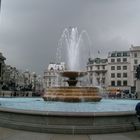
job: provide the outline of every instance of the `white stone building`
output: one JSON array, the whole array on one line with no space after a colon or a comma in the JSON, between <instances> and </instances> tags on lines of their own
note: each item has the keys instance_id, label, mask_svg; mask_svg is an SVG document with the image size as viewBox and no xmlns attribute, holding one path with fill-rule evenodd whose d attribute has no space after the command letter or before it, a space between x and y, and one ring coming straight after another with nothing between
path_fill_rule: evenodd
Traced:
<instances>
[{"instance_id":1,"label":"white stone building","mask_svg":"<svg viewBox=\"0 0 140 140\"><path fill-rule=\"evenodd\" d=\"M134 46L132 45L130 49L126 51L113 51L108 53L108 57L106 59L96 58L91 60L90 58L87 64L87 70L90 76L91 82L91 83L96 82L98 83L96 84L103 86L101 87L110 88L115 88L121 90L129 90L129 92L133 92L135 90L136 82L136 69L137 67L140 63L140 46ZM94 85L96 85L95 83Z\"/></svg>"},{"instance_id":2,"label":"white stone building","mask_svg":"<svg viewBox=\"0 0 140 140\"><path fill-rule=\"evenodd\" d=\"M58 73L62 71L66 70L65 63L63 62L59 63L56 63L58 64L52 63L50 63L48 67L44 72L44 89L45 89L52 86L66 86L66 82L64 82L64 78L59 76Z\"/></svg>"},{"instance_id":3,"label":"white stone building","mask_svg":"<svg viewBox=\"0 0 140 140\"><path fill-rule=\"evenodd\" d=\"M90 85L99 86L99 85L103 87L106 87L107 85L106 81L108 80L106 80L107 76L107 59L96 58L94 59L89 59L87 65L87 71L89 75Z\"/></svg>"},{"instance_id":4,"label":"white stone building","mask_svg":"<svg viewBox=\"0 0 140 140\"><path fill-rule=\"evenodd\" d=\"M110 87L116 87L121 90L130 90L131 88L131 73L130 75L131 71L131 64L130 59L131 61L130 52L131 51L116 51L112 52L109 52L108 57L107 74L107 82L108 87L112 88Z\"/></svg>"}]
</instances>

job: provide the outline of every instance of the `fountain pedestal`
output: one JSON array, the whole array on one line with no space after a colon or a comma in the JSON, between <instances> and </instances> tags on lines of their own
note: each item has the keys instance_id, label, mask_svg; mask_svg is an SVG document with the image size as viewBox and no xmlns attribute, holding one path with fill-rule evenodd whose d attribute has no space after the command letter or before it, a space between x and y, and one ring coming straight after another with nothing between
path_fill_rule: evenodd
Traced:
<instances>
[{"instance_id":1,"label":"fountain pedestal","mask_svg":"<svg viewBox=\"0 0 140 140\"><path fill-rule=\"evenodd\" d=\"M78 77L82 77L86 75L88 73L84 72L68 71L64 71L66 72L61 72L60 74L61 76L66 77L68 78L67 82L68 82L69 87L52 87L48 88L46 92L43 97L44 100L47 101L56 101L73 102L90 101L99 101L103 98L99 95L99 89L96 87L76 87L76 85L78 81Z\"/></svg>"}]
</instances>

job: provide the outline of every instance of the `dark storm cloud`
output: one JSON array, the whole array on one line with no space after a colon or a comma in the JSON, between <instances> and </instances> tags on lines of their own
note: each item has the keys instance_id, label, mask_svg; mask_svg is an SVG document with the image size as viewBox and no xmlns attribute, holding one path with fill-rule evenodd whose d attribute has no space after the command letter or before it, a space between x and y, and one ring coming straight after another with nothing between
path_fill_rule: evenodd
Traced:
<instances>
[{"instance_id":1,"label":"dark storm cloud","mask_svg":"<svg viewBox=\"0 0 140 140\"><path fill-rule=\"evenodd\" d=\"M130 44L139 45L140 27L139 29L140 21L140 0L116 0L75 0L23 0L3 0L2 2L0 22L0 51L2 51L7 58L7 63L14 65L23 69L29 68L33 71L42 72L47 66L49 62L55 61L56 55L56 51L57 45L63 30L67 27L71 26L78 27L79 31L85 29L88 33L90 37L91 41L92 53L91 52L92 58L96 56L98 50L100 50L102 56L107 56L107 52L113 50L126 50L130 48Z\"/></svg>"}]
</instances>

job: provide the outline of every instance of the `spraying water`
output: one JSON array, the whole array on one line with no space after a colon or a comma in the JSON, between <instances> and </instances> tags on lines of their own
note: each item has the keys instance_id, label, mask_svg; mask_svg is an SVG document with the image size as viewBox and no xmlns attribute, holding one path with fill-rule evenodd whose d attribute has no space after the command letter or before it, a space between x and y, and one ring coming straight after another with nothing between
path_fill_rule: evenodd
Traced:
<instances>
[{"instance_id":1,"label":"spraying water","mask_svg":"<svg viewBox=\"0 0 140 140\"><path fill-rule=\"evenodd\" d=\"M62 57L61 59L62 54L61 54L64 49L65 49L65 45L66 47L66 52L65 54L67 62L67 66L69 70L79 70L81 69L80 65L81 66L81 60L84 63L83 60L84 59L85 59L86 62L88 58L84 58L86 57L88 56L89 57L90 47L89 49L90 45L90 40L88 35L86 31L84 29L80 34L77 29L78 28L71 28L71 26L68 30L66 27L63 32L61 37L59 41L59 45L58 45L59 47L57 49L57 61L61 61ZM84 46L83 36L85 35L88 41L88 45ZM82 65L86 65L84 64L82 64ZM81 52L82 50L82 54Z\"/></svg>"}]
</instances>

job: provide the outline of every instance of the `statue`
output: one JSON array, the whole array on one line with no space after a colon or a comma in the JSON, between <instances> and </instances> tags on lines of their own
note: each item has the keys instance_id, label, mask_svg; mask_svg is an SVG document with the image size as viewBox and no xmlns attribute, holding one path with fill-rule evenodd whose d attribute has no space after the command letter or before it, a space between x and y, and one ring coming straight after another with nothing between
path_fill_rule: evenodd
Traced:
<instances>
[{"instance_id":1,"label":"statue","mask_svg":"<svg viewBox=\"0 0 140 140\"><path fill-rule=\"evenodd\" d=\"M139 81L140 79L140 64L139 64L136 70L136 77Z\"/></svg>"}]
</instances>

